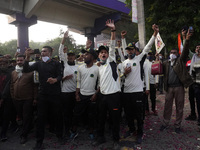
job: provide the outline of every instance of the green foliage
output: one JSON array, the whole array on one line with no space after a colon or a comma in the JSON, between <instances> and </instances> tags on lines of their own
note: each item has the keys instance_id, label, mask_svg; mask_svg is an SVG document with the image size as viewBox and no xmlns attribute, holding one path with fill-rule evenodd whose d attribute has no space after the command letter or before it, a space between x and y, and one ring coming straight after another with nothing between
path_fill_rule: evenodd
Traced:
<instances>
[{"instance_id":1,"label":"green foliage","mask_svg":"<svg viewBox=\"0 0 200 150\"><path fill-rule=\"evenodd\" d=\"M148 0L144 0L145 21L146 31L146 36L148 40L152 34L152 30L151 27L154 23L159 25L161 37L166 45L167 50L171 50L171 48L177 48L178 46L177 37L178 33L180 33L183 26L187 25L188 26L192 26L195 30L195 32L191 40L191 44L190 46L191 50L195 50L195 46L200 40L200 35L199 37L200 27L199 28L200 20L200 9L199 11L200 1L198 0L192 0L188 1L184 0L156 0L152 1ZM131 4L131 0L126 0L126 3L130 8Z\"/></svg>"},{"instance_id":2,"label":"green foliage","mask_svg":"<svg viewBox=\"0 0 200 150\"><path fill-rule=\"evenodd\" d=\"M17 40L11 40L9 41L4 43L0 43L0 54L11 54L11 56L15 56L14 55L17 49Z\"/></svg>"},{"instance_id":3,"label":"green foliage","mask_svg":"<svg viewBox=\"0 0 200 150\"><path fill-rule=\"evenodd\" d=\"M52 57L53 56L58 55L58 49L60 45L63 35L62 29L60 32L61 32L60 37L58 37L54 39L48 40L45 42L38 42L30 41L29 43L29 47L32 49L40 49L40 52L43 46L51 46L54 50ZM11 40L9 41L4 43L0 43L0 54L9 54L14 57L15 53L16 53L17 45L17 40ZM75 41L71 35L68 35L70 36L66 39L65 46L67 46L69 50L74 50L77 55L80 51L84 46L85 45L77 46L75 42Z\"/></svg>"}]
</instances>

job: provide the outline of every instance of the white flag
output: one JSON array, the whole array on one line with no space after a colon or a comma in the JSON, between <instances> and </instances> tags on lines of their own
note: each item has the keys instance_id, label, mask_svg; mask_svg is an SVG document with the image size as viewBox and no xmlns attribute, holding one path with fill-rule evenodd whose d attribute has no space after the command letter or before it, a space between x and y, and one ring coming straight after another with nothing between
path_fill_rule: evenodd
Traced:
<instances>
[{"instance_id":1,"label":"white flag","mask_svg":"<svg viewBox=\"0 0 200 150\"><path fill-rule=\"evenodd\" d=\"M160 52L165 45L161 38L160 34L158 33L156 38L155 41L156 52L159 53L160 53Z\"/></svg>"}]
</instances>

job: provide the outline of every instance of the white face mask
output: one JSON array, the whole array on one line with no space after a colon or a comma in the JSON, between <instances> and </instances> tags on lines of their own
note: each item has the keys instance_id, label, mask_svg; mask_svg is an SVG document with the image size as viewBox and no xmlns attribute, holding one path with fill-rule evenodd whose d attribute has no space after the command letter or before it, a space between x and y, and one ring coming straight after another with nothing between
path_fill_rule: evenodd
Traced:
<instances>
[{"instance_id":1,"label":"white face mask","mask_svg":"<svg viewBox=\"0 0 200 150\"><path fill-rule=\"evenodd\" d=\"M50 59L49 58L48 56L44 56L43 58L42 56L42 60L45 62L46 62Z\"/></svg>"},{"instance_id":2,"label":"white face mask","mask_svg":"<svg viewBox=\"0 0 200 150\"><path fill-rule=\"evenodd\" d=\"M174 60L178 57L174 54L170 54L170 58L172 62Z\"/></svg>"},{"instance_id":3,"label":"white face mask","mask_svg":"<svg viewBox=\"0 0 200 150\"><path fill-rule=\"evenodd\" d=\"M162 56L159 56L159 59L162 59Z\"/></svg>"}]
</instances>

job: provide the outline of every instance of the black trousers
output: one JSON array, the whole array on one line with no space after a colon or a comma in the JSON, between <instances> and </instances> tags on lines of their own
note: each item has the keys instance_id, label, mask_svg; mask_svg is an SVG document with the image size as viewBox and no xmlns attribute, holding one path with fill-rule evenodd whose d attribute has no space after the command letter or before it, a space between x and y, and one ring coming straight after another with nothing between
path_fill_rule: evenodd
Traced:
<instances>
[{"instance_id":1,"label":"black trousers","mask_svg":"<svg viewBox=\"0 0 200 150\"><path fill-rule=\"evenodd\" d=\"M5 135L7 134L8 126L9 128L9 124L11 121L11 125L14 127L18 126L17 122L16 121L16 110L14 106L13 101L12 99L4 99L3 105L2 106L3 112L2 116L3 116L1 135Z\"/></svg>"},{"instance_id":2,"label":"black trousers","mask_svg":"<svg viewBox=\"0 0 200 150\"><path fill-rule=\"evenodd\" d=\"M200 123L200 85L199 85L195 87L195 94L197 107L198 117L198 123Z\"/></svg>"},{"instance_id":3,"label":"black trousers","mask_svg":"<svg viewBox=\"0 0 200 150\"><path fill-rule=\"evenodd\" d=\"M150 94L151 106L153 112L155 110L156 102L156 89L155 84L150 84ZM147 96L146 105L146 110L150 111L149 110L149 107L148 98Z\"/></svg>"},{"instance_id":4,"label":"black trousers","mask_svg":"<svg viewBox=\"0 0 200 150\"><path fill-rule=\"evenodd\" d=\"M31 128L33 116L33 100L13 100L15 107L17 111L18 116L22 118L23 120L23 126L21 136L23 137L27 137L28 134Z\"/></svg>"},{"instance_id":5,"label":"black trousers","mask_svg":"<svg viewBox=\"0 0 200 150\"><path fill-rule=\"evenodd\" d=\"M103 137L104 135L105 124L107 116L107 111L108 111L110 116L112 127L113 140L115 141L119 141L120 122L120 111L121 113L120 106L120 93L116 93L107 95L100 94L100 99L98 101L98 135L99 137Z\"/></svg>"},{"instance_id":6,"label":"black trousers","mask_svg":"<svg viewBox=\"0 0 200 150\"><path fill-rule=\"evenodd\" d=\"M65 93L64 92L60 95L62 96L61 100L62 104L63 118L64 122L65 132L69 132L70 128L71 130L72 125L72 121L74 108L76 99L75 98L75 92Z\"/></svg>"},{"instance_id":7,"label":"black trousers","mask_svg":"<svg viewBox=\"0 0 200 150\"><path fill-rule=\"evenodd\" d=\"M189 86L189 99L191 111L191 116L196 116L195 107L195 84L191 84L193 85Z\"/></svg>"},{"instance_id":8,"label":"black trousers","mask_svg":"<svg viewBox=\"0 0 200 150\"><path fill-rule=\"evenodd\" d=\"M45 130L45 124L47 119L48 113L48 109L52 111L51 115L52 114L53 115L52 118L55 123L56 130L56 134L58 138L61 138L63 133L63 126L62 113L62 109L61 104L60 95L44 95L40 94L39 97L38 104L37 102L38 116L36 126L36 134L37 142L38 142L42 143L44 139Z\"/></svg>"},{"instance_id":9,"label":"black trousers","mask_svg":"<svg viewBox=\"0 0 200 150\"><path fill-rule=\"evenodd\" d=\"M88 119L88 123L90 129L91 128L93 129L94 127L97 109L96 108L96 102L93 102L89 99L91 99L92 95L91 96L87 96L79 94L81 100L80 101L76 101L74 110L73 119L73 126L77 126L80 122L81 121L85 121L82 119ZM84 117L85 115L86 113L86 118Z\"/></svg>"},{"instance_id":10,"label":"black trousers","mask_svg":"<svg viewBox=\"0 0 200 150\"><path fill-rule=\"evenodd\" d=\"M135 126L134 121L136 118L137 122L137 134L139 135L143 135L143 125L144 113L143 108L144 110L144 96L143 92L137 92L133 93L124 93L125 101L125 111L128 123L128 125L130 132L134 132L135 130Z\"/></svg>"},{"instance_id":11,"label":"black trousers","mask_svg":"<svg viewBox=\"0 0 200 150\"><path fill-rule=\"evenodd\" d=\"M159 76L159 91L162 92L163 92L163 76Z\"/></svg>"}]
</instances>

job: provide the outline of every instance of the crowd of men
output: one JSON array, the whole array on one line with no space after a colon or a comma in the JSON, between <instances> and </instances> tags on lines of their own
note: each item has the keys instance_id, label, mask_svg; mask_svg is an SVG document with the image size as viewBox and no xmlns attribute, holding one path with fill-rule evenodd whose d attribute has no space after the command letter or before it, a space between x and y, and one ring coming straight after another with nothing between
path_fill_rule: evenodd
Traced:
<instances>
[{"instance_id":1,"label":"crowd of men","mask_svg":"<svg viewBox=\"0 0 200 150\"><path fill-rule=\"evenodd\" d=\"M150 95L152 113L157 116L156 103L156 90L159 89L161 95L163 92L163 82L165 91L165 104L163 116L163 121L159 131L167 130L171 118L173 101L175 98L176 110L175 132L180 134L183 115L184 101L185 92L184 87L189 87L189 98L191 106L191 113L185 120L194 120L198 117L198 125L200 125L200 45L196 45L196 50L192 57L190 70L187 69L186 64L189 54L189 41L193 32L186 29L181 32L184 40L184 48L180 55L177 49L172 49L168 58L165 62L162 54L158 54L154 55L151 48L155 41L159 29L157 25L152 25L153 34L146 46L141 50L133 43L126 45L126 31L121 31L121 41L117 41L117 50L115 35L116 30L114 21L108 19L105 25L111 29L111 35L110 46L100 46L97 51L91 48L92 43L88 40L86 44L86 48L81 51L82 55L77 59L74 51L70 50L65 46L65 42L68 37L68 32L65 32L58 51L60 59L51 59L53 49L49 46L44 46L41 51L37 50L26 49L25 55L18 54L16 57L16 62L9 63L10 55L0 56L0 99L1 131L0 136L2 142L7 140L7 131L9 126L14 132L19 128L16 119L21 119L23 123L20 138L20 143L23 144L28 141L28 135L34 126L34 113L36 110L36 146L32 149L42 149L45 132L45 127L49 124L49 130L55 133L60 144L65 143L67 138L70 142L78 136L78 128L81 123L87 125L90 140L93 146L98 146L106 141L104 134L106 121L108 120L112 131L113 143L113 149L120 149L119 138L121 114L124 112L129 129L125 136L136 136L136 143L141 144L144 131L144 117L150 113L148 101L148 95ZM151 75L151 65L155 59L163 62L163 75ZM196 98L198 115L195 112L195 103L194 98ZM34 61L30 62L30 59L34 52L35 56ZM137 123L135 126L135 119Z\"/></svg>"}]
</instances>

